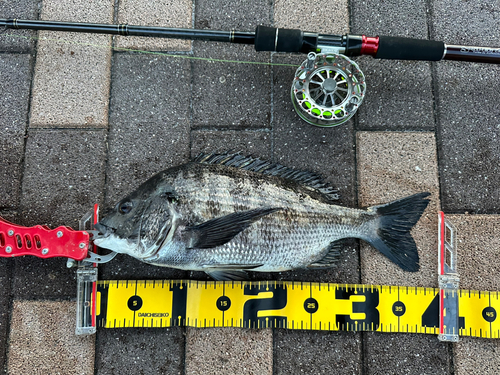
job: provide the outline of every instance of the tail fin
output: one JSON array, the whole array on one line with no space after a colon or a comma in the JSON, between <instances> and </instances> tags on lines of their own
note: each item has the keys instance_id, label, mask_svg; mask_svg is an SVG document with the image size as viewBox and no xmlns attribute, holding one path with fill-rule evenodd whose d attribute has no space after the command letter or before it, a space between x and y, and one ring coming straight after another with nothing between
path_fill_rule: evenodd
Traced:
<instances>
[{"instance_id":1,"label":"tail fin","mask_svg":"<svg viewBox=\"0 0 500 375\"><path fill-rule=\"evenodd\" d=\"M371 238L367 238L367 241L405 271L415 272L419 270L419 257L416 245L410 233L413 226L417 223L430 200L424 199L431 194L427 192L423 192L382 205L370 208L376 211L379 224L375 233Z\"/></svg>"}]
</instances>

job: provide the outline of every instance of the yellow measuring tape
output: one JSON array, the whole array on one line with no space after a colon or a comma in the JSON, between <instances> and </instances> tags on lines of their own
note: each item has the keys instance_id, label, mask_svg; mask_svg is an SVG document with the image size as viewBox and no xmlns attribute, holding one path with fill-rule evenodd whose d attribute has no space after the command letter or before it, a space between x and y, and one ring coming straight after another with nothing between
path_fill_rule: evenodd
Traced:
<instances>
[{"instance_id":1,"label":"yellow measuring tape","mask_svg":"<svg viewBox=\"0 0 500 375\"><path fill-rule=\"evenodd\" d=\"M202 328L208 327L275 328L340 331L364 331L439 334L440 320L440 289L396 286L376 286L322 283L266 281L262 282L234 281L155 280L145 281L129 281L97 281L96 326L108 328L188 326ZM500 337L500 323L496 318L500 304L499 293L459 290L459 335L495 338Z\"/></svg>"}]
</instances>

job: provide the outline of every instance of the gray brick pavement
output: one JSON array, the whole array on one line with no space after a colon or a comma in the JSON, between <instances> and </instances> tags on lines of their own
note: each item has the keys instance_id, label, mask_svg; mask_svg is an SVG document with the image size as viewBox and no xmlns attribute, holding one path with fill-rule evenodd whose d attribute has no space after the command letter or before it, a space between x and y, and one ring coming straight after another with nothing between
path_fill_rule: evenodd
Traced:
<instances>
[{"instance_id":1,"label":"gray brick pavement","mask_svg":"<svg viewBox=\"0 0 500 375\"><path fill-rule=\"evenodd\" d=\"M96 343L96 375L116 375L128 373L138 373L146 375L171 375L184 374L184 352L185 340L182 328L175 327L166 329L133 329L133 333L127 329L105 329L98 332Z\"/></svg>"},{"instance_id":2,"label":"gray brick pavement","mask_svg":"<svg viewBox=\"0 0 500 375\"><path fill-rule=\"evenodd\" d=\"M170 57L119 53L115 55L113 67L113 83L111 92L108 167L107 171L106 204L113 204L155 173L174 165L187 161L189 157L190 102L191 94L188 88L191 80L189 61Z\"/></svg>"},{"instance_id":3,"label":"gray brick pavement","mask_svg":"<svg viewBox=\"0 0 500 375\"><path fill-rule=\"evenodd\" d=\"M404 129L413 130L433 130L435 126L433 104L434 106L430 62L412 62L381 60L377 60L370 57L363 57L355 59L366 76L367 88L365 100L359 110L358 125L360 130L400 130ZM371 36L384 35L428 39L428 28L427 24L428 14L426 3L421 1L385 1L376 6L372 3L359 0L351 0L351 32Z\"/></svg>"},{"instance_id":4,"label":"gray brick pavement","mask_svg":"<svg viewBox=\"0 0 500 375\"><path fill-rule=\"evenodd\" d=\"M94 373L94 348L95 336L74 336L74 318L76 314L76 306L73 302L63 301L15 301L13 305L9 341L8 374L35 374L39 373L64 374L77 373L83 375L90 375Z\"/></svg>"},{"instance_id":5,"label":"gray brick pavement","mask_svg":"<svg viewBox=\"0 0 500 375\"><path fill-rule=\"evenodd\" d=\"M243 61L252 61L264 63L263 65L255 64L245 64L230 62L208 62L204 60L193 60L193 82L192 123L193 127L220 127L241 129L270 127L271 115L271 89L270 68L267 64L269 53L256 54L252 46L240 45L229 45L222 43L194 42L194 53L196 57L207 58L217 56L217 59Z\"/></svg>"},{"instance_id":6,"label":"gray brick pavement","mask_svg":"<svg viewBox=\"0 0 500 375\"><path fill-rule=\"evenodd\" d=\"M437 67L438 103L439 122L438 127L438 137L440 157L440 172L443 208L446 212L496 213L500 210L500 192L498 188L500 181L500 146L498 140L500 136L500 108L496 96L500 70L498 66L494 66L466 63L460 64L451 62L441 64Z\"/></svg>"},{"instance_id":7,"label":"gray brick pavement","mask_svg":"<svg viewBox=\"0 0 500 375\"><path fill-rule=\"evenodd\" d=\"M499 166L500 150L498 144L500 107L496 98L500 70L498 66L469 63L458 63L449 62L436 65L436 105L438 116L438 145L440 164L441 189L443 209L448 212L491 213L498 213L500 203L498 187L500 180ZM498 31L497 25L500 1L480 1L473 4L465 3L460 7L455 7L451 1L435 0L432 4L433 19L431 24L432 36L439 40L444 40L449 44L460 44L498 47Z\"/></svg>"},{"instance_id":8,"label":"gray brick pavement","mask_svg":"<svg viewBox=\"0 0 500 375\"><path fill-rule=\"evenodd\" d=\"M2 182L0 186L0 207L11 208L17 207L19 203L20 184L22 172L22 162L24 155L25 134L27 126L31 77L30 54L5 54L0 56L0 76L5 78L0 81L0 89L2 93L0 97L0 136L2 140L0 147L0 156L3 161L0 166L0 178Z\"/></svg>"},{"instance_id":9,"label":"gray brick pavement","mask_svg":"<svg viewBox=\"0 0 500 375\"><path fill-rule=\"evenodd\" d=\"M334 129L319 129L303 123L293 111L289 91L295 67L225 63L114 51L109 61L94 70L111 85L107 95L89 95L96 108L74 100L78 116L62 106L68 98L45 100L44 91L51 95L55 92L41 70L31 106L31 125L48 128L44 130L29 129L25 151L24 138L30 104L31 64L44 62L43 42L31 56L36 40L0 36L0 71L2 90L0 101L0 135L10 143L0 146L0 156L7 167L0 175L7 183L0 187L0 209L21 224L76 225L76 220L96 201L107 207L155 172L186 161L196 153L232 149L323 174L326 180L340 189L342 204L357 206L402 193L405 189L423 186L406 172L425 174L425 181L433 190L432 212L424 218L415 233L423 261L421 274L406 277L381 262L366 268L367 261L378 258L374 251L353 241L344 250L338 267L326 272L297 271L273 275L258 275L258 279L273 279L342 282L406 283L430 286L436 285L435 258L435 216L440 202L445 212L498 214L498 113L496 85L499 67L467 63L387 62L365 58L357 60L368 81L366 100L355 119ZM98 330L95 373L108 374L141 371L148 373L211 373L210 369L253 369L276 373L402 373L466 373L479 368L485 373L496 373L496 362L489 360L498 349L495 341L468 339L451 350L433 336L366 333L334 333L274 330L269 350L270 333L223 330L215 332L176 330ZM198 28L252 30L258 24L271 24L327 33L351 32L441 39L451 43L465 43L497 46L498 0L462 3L459 8L448 0L370 3L356 0L328 2L318 1L306 9L302 3L280 1L224 2L217 0L195 0L194 26ZM0 258L0 285L8 284L0 293L0 305L9 307L12 295L17 301L30 300L26 306L52 299L73 301L75 293L74 271L66 269L64 259L43 260L27 257L13 260ZM181 56L279 63L300 64L305 56L255 54L252 48L196 41L173 50L185 49ZM126 256L120 256L100 269L101 279L188 278L207 279L206 275L148 266ZM0 3L0 17L37 18L37 1L25 1ZM392 168L408 162L411 169L402 174L380 174L380 168L359 174L367 166L358 153L364 147L369 159ZM9 335L4 331L12 311L0 310L0 373L4 362ZM58 80L88 92L93 79L71 81L81 73ZM238 338L242 339L232 360L227 361L223 346ZM467 238L487 247L477 236L490 236L490 222L484 231L472 229ZM192 10L191 2L180 2L185 12L176 12L181 23ZM363 175L373 179L368 200L364 189ZM486 276L475 284L480 290L492 287ZM60 117L41 121L45 108ZM421 142L405 142L403 137L417 134ZM90 128L86 130L53 129L78 126ZM360 134L368 141L361 145L355 141ZM63 18L78 15L63 9ZM464 250L464 261L476 259ZM113 2L99 1L110 11ZM9 362L9 371L15 374L15 362ZM10 332L10 339L13 344L20 341ZM437 156L419 158L435 150ZM251 359L261 354L259 366ZM380 151L389 152L389 158L380 157ZM472 218L473 228L483 225ZM103 60L94 56L92 61L101 64ZM373 130L390 131L381 136ZM89 113L96 121L85 120ZM35 32L19 32L32 37ZM42 97L43 105L33 104ZM77 71L83 65L72 65Z\"/></svg>"},{"instance_id":10,"label":"gray brick pavement","mask_svg":"<svg viewBox=\"0 0 500 375\"><path fill-rule=\"evenodd\" d=\"M26 226L45 224L52 228L63 225L78 229L78 220L96 203L102 201L103 195L105 165L104 162L106 133L101 130L35 130L30 130L26 148L19 223ZM33 257L23 257L12 260L15 267L14 280L14 295L18 298L73 298L76 286L75 279L75 271L66 268L66 261L62 258L52 258L45 260Z\"/></svg>"},{"instance_id":11,"label":"gray brick pavement","mask_svg":"<svg viewBox=\"0 0 500 375\"><path fill-rule=\"evenodd\" d=\"M275 373L281 375L292 374L361 374L362 369L361 354L362 348L361 337L361 333L343 332L324 332L290 331L279 329L275 331L274 349Z\"/></svg>"},{"instance_id":12,"label":"gray brick pavement","mask_svg":"<svg viewBox=\"0 0 500 375\"><path fill-rule=\"evenodd\" d=\"M5 30L2 37L0 37L0 51L5 52L30 52L34 47L36 43L36 32L29 30ZM0 3L0 13L3 18L34 19L38 19L38 15L39 11L38 6L39 0L7 0Z\"/></svg>"},{"instance_id":13,"label":"gray brick pavement","mask_svg":"<svg viewBox=\"0 0 500 375\"><path fill-rule=\"evenodd\" d=\"M9 259L0 258L0 285L3 287L0 291L0 306L4 306L0 311L0 374L3 374L3 369L6 364L6 357L8 345L7 336L9 325L10 307L11 293L11 280L12 274L9 270Z\"/></svg>"}]
</instances>

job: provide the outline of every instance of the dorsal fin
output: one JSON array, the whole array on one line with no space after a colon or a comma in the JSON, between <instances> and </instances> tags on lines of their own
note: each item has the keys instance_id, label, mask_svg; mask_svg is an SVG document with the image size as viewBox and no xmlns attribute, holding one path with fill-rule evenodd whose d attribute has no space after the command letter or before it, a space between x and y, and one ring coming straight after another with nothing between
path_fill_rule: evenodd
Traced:
<instances>
[{"instance_id":1,"label":"dorsal fin","mask_svg":"<svg viewBox=\"0 0 500 375\"><path fill-rule=\"evenodd\" d=\"M300 184L316 190L325 196L329 200L339 200L338 190L331 187L323 181L322 177L312 172L298 170L268 161L242 155L238 153L228 153L222 154L212 153L206 154L201 152L192 162L204 164L212 164L223 165L259 173L266 175L278 177L294 181Z\"/></svg>"}]
</instances>

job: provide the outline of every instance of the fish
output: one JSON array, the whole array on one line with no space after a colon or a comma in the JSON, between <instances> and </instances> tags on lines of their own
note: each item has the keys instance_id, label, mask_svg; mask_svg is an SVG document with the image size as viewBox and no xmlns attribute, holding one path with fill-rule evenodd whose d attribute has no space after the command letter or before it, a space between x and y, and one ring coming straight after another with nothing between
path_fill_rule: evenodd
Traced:
<instances>
[{"instance_id":1,"label":"fish","mask_svg":"<svg viewBox=\"0 0 500 375\"><path fill-rule=\"evenodd\" d=\"M101 233L93 240L98 247L129 255L148 264L186 270L203 271L216 280L245 280L248 276L247 272L279 272L297 269L323 269L336 266L346 239L361 239L374 247L405 271L414 272L419 271L419 256L416 244L410 233L429 203L429 192L421 192L392 202L363 209L338 206L338 190L325 183L322 177L312 172L299 170L257 158L234 153L201 154L189 162L159 172L117 203L94 227Z\"/></svg>"}]
</instances>

